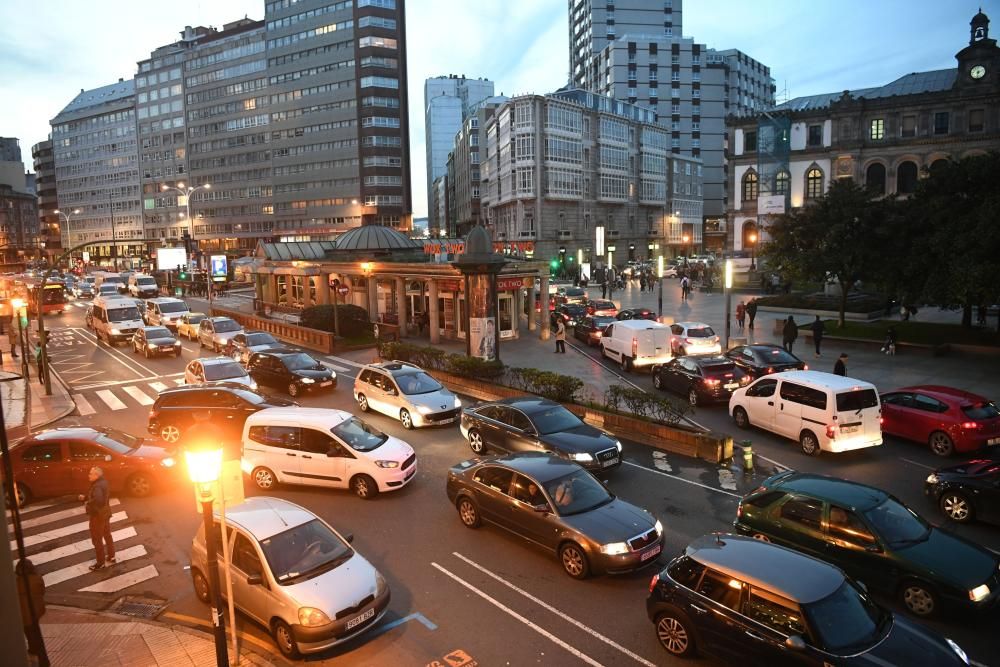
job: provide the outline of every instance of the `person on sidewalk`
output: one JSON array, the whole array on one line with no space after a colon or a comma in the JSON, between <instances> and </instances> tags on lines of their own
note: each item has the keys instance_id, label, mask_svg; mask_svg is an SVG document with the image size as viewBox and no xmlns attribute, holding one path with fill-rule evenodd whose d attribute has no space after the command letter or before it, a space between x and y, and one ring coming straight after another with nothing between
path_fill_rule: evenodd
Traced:
<instances>
[{"instance_id":1,"label":"person on sidewalk","mask_svg":"<svg viewBox=\"0 0 1000 667\"><path fill-rule=\"evenodd\" d=\"M783 328L783 347L787 352L792 353L793 345L798 335L798 327L794 320L793 316L789 314Z\"/></svg>"},{"instance_id":2,"label":"person on sidewalk","mask_svg":"<svg viewBox=\"0 0 1000 667\"><path fill-rule=\"evenodd\" d=\"M757 306L756 299L751 299L746 307L746 312L749 318L748 327L750 331L754 331L754 322L757 311Z\"/></svg>"},{"instance_id":3,"label":"person on sidewalk","mask_svg":"<svg viewBox=\"0 0 1000 667\"><path fill-rule=\"evenodd\" d=\"M882 348L881 351L888 355L892 356L896 354L897 335L894 327L890 326L886 333L886 339Z\"/></svg>"},{"instance_id":4,"label":"person on sidewalk","mask_svg":"<svg viewBox=\"0 0 1000 667\"><path fill-rule=\"evenodd\" d=\"M37 375L40 382L43 382L42 365L42 350L40 342L36 341L33 348L34 360L36 365L37 371Z\"/></svg>"},{"instance_id":5,"label":"person on sidewalk","mask_svg":"<svg viewBox=\"0 0 1000 667\"><path fill-rule=\"evenodd\" d=\"M96 562L88 569L95 571L116 563L114 543L111 535L110 522L111 515L109 486L100 467L94 466L89 471L88 478L91 484L87 494L78 496L79 500L85 503L86 512L89 518L89 527L91 540L95 550Z\"/></svg>"},{"instance_id":6,"label":"person on sidewalk","mask_svg":"<svg viewBox=\"0 0 1000 667\"><path fill-rule=\"evenodd\" d=\"M690 280L686 274L681 280L682 302L687 300L690 288Z\"/></svg>"},{"instance_id":7,"label":"person on sidewalk","mask_svg":"<svg viewBox=\"0 0 1000 667\"><path fill-rule=\"evenodd\" d=\"M565 353L566 328L564 323L561 318L556 321L555 340L556 347L555 352L558 353Z\"/></svg>"},{"instance_id":8,"label":"person on sidewalk","mask_svg":"<svg viewBox=\"0 0 1000 667\"><path fill-rule=\"evenodd\" d=\"M10 348L10 353L12 358L18 358L19 334L17 320L17 316L15 313L7 323L7 332Z\"/></svg>"},{"instance_id":9,"label":"person on sidewalk","mask_svg":"<svg viewBox=\"0 0 1000 667\"><path fill-rule=\"evenodd\" d=\"M846 363L848 359L848 355L845 353L841 353L834 366L833 373L842 377L846 377Z\"/></svg>"},{"instance_id":10,"label":"person on sidewalk","mask_svg":"<svg viewBox=\"0 0 1000 667\"><path fill-rule=\"evenodd\" d=\"M745 324L746 310L746 305L742 300L737 304L735 312L738 329L741 332L743 332Z\"/></svg>"},{"instance_id":11,"label":"person on sidewalk","mask_svg":"<svg viewBox=\"0 0 1000 667\"><path fill-rule=\"evenodd\" d=\"M814 321L811 325L811 330L813 335L815 350L815 357L817 358L821 357L821 345L824 334L825 333L824 324L821 320L819 315L816 315Z\"/></svg>"}]
</instances>

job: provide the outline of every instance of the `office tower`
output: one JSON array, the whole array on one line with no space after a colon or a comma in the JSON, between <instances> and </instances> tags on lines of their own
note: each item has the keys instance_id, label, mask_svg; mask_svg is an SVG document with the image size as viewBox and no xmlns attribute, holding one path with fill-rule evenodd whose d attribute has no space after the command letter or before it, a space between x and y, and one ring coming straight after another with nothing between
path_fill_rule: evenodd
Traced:
<instances>
[{"instance_id":1,"label":"office tower","mask_svg":"<svg viewBox=\"0 0 1000 667\"><path fill-rule=\"evenodd\" d=\"M36 173L36 183L40 229L40 241L44 243L44 253L50 257L57 257L62 254L61 231L60 216L54 212L58 209L55 161L51 139L35 144L32 148L33 165Z\"/></svg>"}]
</instances>

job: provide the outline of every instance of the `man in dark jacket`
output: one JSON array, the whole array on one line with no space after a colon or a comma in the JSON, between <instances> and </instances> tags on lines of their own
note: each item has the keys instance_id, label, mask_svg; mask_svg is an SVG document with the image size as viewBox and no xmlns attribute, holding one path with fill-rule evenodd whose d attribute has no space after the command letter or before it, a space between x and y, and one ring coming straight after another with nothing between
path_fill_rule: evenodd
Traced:
<instances>
[{"instance_id":1,"label":"man in dark jacket","mask_svg":"<svg viewBox=\"0 0 1000 667\"><path fill-rule=\"evenodd\" d=\"M815 355L817 359L821 356L821 344L825 332L823 323L819 315L816 315L814 321L811 325L811 330L813 335L815 350Z\"/></svg>"},{"instance_id":2,"label":"man in dark jacket","mask_svg":"<svg viewBox=\"0 0 1000 667\"><path fill-rule=\"evenodd\" d=\"M849 356L845 353L841 353L838 359L835 364L833 371L834 374L844 377L846 376L846 362Z\"/></svg>"},{"instance_id":3,"label":"man in dark jacket","mask_svg":"<svg viewBox=\"0 0 1000 667\"><path fill-rule=\"evenodd\" d=\"M85 503L86 512L89 518L89 527L91 538L96 554L96 563L88 568L93 571L103 569L106 564L111 565L116 564L115 551L110 526L111 511L109 486L101 468L95 466L89 471L88 478L91 484L86 495L80 495L78 499Z\"/></svg>"},{"instance_id":4,"label":"man in dark jacket","mask_svg":"<svg viewBox=\"0 0 1000 667\"><path fill-rule=\"evenodd\" d=\"M794 320L792 315L789 315L783 327L783 347L787 352L792 353L793 344L798 335L798 327Z\"/></svg>"},{"instance_id":5,"label":"man in dark jacket","mask_svg":"<svg viewBox=\"0 0 1000 667\"><path fill-rule=\"evenodd\" d=\"M757 304L756 299L751 299L746 306L746 314L748 317L748 330L753 331L754 329L754 323L755 317L757 313Z\"/></svg>"}]
</instances>

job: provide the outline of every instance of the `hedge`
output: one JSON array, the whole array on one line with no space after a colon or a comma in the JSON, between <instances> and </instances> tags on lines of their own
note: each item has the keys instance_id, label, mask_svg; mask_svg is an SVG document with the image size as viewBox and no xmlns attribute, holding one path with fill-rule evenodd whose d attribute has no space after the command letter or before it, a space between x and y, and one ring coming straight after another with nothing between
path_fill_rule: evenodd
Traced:
<instances>
[{"instance_id":1,"label":"hedge","mask_svg":"<svg viewBox=\"0 0 1000 667\"><path fill-rule=\"evenodd\" d=\"M367 310L358 306L347 304L337 304L336 309L340 336L347 338L360 338L371 333L372 329ZM300 322L302 326L329 332L334 332L334 307L331 303L307 307L301 311Z\"/></svg>"},{"instance_id":2,"label":"hedge","mask_svg":"<svg viewBox=\"0 0 1000 667\"><path fill-rule=\"evenodd\" d=\"M636 388L616 384L611 386L606 390L604 398L604 408L610 412L629 414L652 421L669 425L676 425L686 416L692 412L690 406L677 404L664 396L648 393Z\"/></svg>"}]
</instances>

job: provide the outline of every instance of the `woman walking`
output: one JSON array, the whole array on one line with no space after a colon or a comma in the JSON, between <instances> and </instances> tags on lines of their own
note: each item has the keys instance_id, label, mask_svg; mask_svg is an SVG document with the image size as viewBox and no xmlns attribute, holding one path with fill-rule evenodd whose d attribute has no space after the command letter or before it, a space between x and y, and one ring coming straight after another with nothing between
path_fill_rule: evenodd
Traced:
<instances>
[{"instance_id":1,"label":"woman walking","mask_svg":"<svg viewBox=\"0 0 1000 667\"><path fill-rule=\"evenodd\" d=\"M746 307L742 299L737 305L735 311L738 329L741 333L744 329L746 312Z\"/></svg>"}]
</instances>

